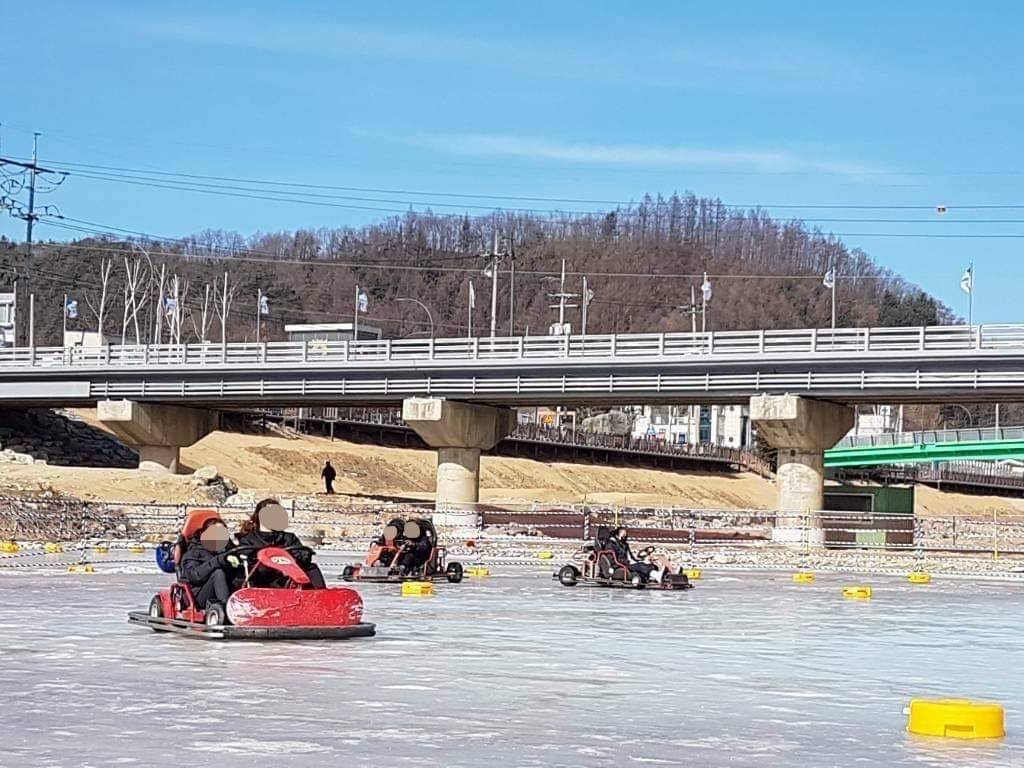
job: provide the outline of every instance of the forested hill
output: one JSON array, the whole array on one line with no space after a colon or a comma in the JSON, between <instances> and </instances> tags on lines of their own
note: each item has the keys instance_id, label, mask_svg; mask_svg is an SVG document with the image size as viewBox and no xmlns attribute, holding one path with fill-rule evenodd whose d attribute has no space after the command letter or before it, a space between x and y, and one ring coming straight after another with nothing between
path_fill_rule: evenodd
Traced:
<instances>
[{"instance_id":1,"label":"forested hill","mask_svg":"<svg viewBox=\"0 0 1024 768\"><path fill-rule=\"evenodd\" d=\"M515 331L542 335L556 317L549 294L559 290L555 276L566 259L568 292L580 293L584 273L594 294L587 327L590 332L646 332L690 330L690 317L678 307L689 304L692 285L700 301L701 274L708 272L713 291L707 314L708 330L829 326L831 297L821 278L834 262L838 273L838 322L841 326L939 324L954 319L945 306L871 260L868 255L794 221L774 221L763 212L727 210L719 201L688 196L644 200L640 205L599 215L503 213L477 218L426 213L409 214L360 228L344 227L247 236L214 230L172 242L121 236L94 229L75 241L37 243L33 265L37 343L59 344L64 292L77 300L80 314L70 327L95 330L105 265L110 263L103 331L115 339L126 325L129 340L135 340L135 321L123 322L126 295L143 339L154 339L162 265L166 293L177 274L183 310L182 342L198 339L207 286L220 295L225 271L234 297L229 316L229 340L254 339L258 289L267 296L271 314L264 321L264 339L281 339L285 323L347 321L352 317L356 282L369 293L369 313L361 318L395 337L426 332L427 314L416 304L395 299L417 298L430 308L439 335L465 335L471 279L475 287L474 334L489 332L490 281L483 273L496 230L504 239L500 249L514 251L517 274L515 290ZM498 302L499 333L508 333L510 259L502 260ZM0 262L7 280L25 266L24 249L4 240L0 245ZM208 308L209 339L221 339L212 301ZM579 310L573 309L566 318L579 330Z\"/></svg>"}]
</instances>

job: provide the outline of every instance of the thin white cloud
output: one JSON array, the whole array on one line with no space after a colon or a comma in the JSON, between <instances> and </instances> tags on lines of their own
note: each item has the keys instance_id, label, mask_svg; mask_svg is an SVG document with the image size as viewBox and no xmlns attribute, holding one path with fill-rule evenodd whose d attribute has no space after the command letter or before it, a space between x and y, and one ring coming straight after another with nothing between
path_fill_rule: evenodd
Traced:
<instances>
[{"instance_id":1,"label":"thin white cloud","mask_svg":"<svg viewBox=\"0 0 1024 768\"><path fill-rule=\"evenodd\" d=\"M747 171L770 173L815 172L855 177L879 172L861 164L803 156L789 151L730 148L725 149L683 146L622 144L618 145L555 141L549 139L487 134L430 134L414 137L410 143L451 154L499 157L499 156L595 165L647 166L714 170Z\"/></svg>"}]
</instances>

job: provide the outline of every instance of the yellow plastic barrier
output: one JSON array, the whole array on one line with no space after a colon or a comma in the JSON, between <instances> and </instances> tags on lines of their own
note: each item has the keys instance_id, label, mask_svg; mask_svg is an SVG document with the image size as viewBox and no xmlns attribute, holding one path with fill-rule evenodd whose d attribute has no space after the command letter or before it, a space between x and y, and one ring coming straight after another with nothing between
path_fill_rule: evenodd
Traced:
<instances>
[{"instance_id":1,"label":"yellow plastic barrier","mask_svg":"<svg viewBox=\"0 0 1024 768\"><path fill-rule=\"evenodd\" d=\"M849 586L843 588L842 593L843 597L850 599L870 599L873 595L871 586Z\"/></svg>"},{"instance_id":2,"label":"yellow plastic barrier","mask_svg":"<svg viewBox=\"0 0 1024 768\"><path fill-rule=\"evenodd\" d=\"M109 553L109 547L105 546L97 546L93 548L93 553L100 555L104 555Z\"/></svg>"},{"instance_id":3,"label":"yellow plastic barrier","mask_svg":"<svg viewBox=\"0 0 1024 768\"><path fill-rule=\"evenodd\" d=\"M64 549L63 545L59 543L49 542L44 544L44 552L47 554L53 554L62 553Z\"/></svg>"},{"instance_id":4,"label":"yellow plastic barrier","mask_svg":"<svg viewBox=\"0 0 1024 768\"><path fill-rule=\"evenodd\" d=\"M402 596L430 596L434 594L434 588L431 582L410 581L402 583Z\"/></svg>"},{"instance_id":5,"label":"yellow plastic barrier","mask_svg":"<svg viewBox=\"0 0 1024 768\"><path fill-rule=\"evenodd\" d=\"M805 584L813 583L815 579L814 574L810 572L797 572L792 575L792 581L796 583Z\"/></svg>"},{"instance_id":6,"label":"yellow plastic barrier","mask_svg":"<svg viewBox=\"0 0 1024 768\"><path fill-rule=\"evenodd\" d=\"M684 569L683 573L687 578L690 581L698 580L702 578L702 570L698 568L691 568L689 569Z\"/></svg>"},{"instance_id":7,"label":"yellow plastic barrier","mask_svg":"<svg viewBox=\"0 0 1024 768\"><path fill-rule=\"evenodd\" d=\"M908 576L909 583L918 584L928 584L931 582L932 578L930 574L925 572L911 572Z\"/></svg>"},{"instance_id":8,"label":"yellow plastic barrier","mask_svg":"<svg viewBox=\"0 0 1024 768\"><path fill-rule=\"evenodd\" d=\"M465 574L470 577L485 577L490 575L490 572L488 568L481 566L470 566L465 570Z\"/></svg>"},{"instance_id":9,"label":"yellow plastic barrier","mask_svg":"<svg viewBox=\"0 0 1024 768\"><path fill-rule=\"evenodd\" d=\"M93 565L86 563L82 564L73 564L68 567L67 571L70 573L95 573L95 569Z\"/></svg>"},{"instance_id":10,"label":"yellow plastic barrier","mask_svg":"<svg viewBox=\"0 0 1024 768\"><path fill-rule=\"evenodd\" d=\"M923 735L963 739L999 738L1005 736L1003 707L995 703L979 702L957 699L932 700L914 699L910 704L907 730L912 733Z\"/></svg>"},{"instance_id":11,"label":"yellow plastic barrier","mask_svg":"<svg viewBox=\"0 0 1024 768\"><path fill-rule=\"evenodd\" d=\"M538 559L547 560L553 559L554 555L552 551L540 551L537 555Z\"/></svg>"},{"instance_id":12,"label":"yellow plastic barrier","mask_svg":"<svg viewBox=\"0 0 1024 768\"><path fill-rule=\"evenodd\" d=\"M0 553L19 553L20 547L16 541L12 540L4 540L0 542Z\"/></svg>"},{"instance_id":13,"label":"yellow plastic barrier","mask_svg":"<svg viewBox=\"0 0 1024 768\"><path fill-rule=\"evenodd\" d=\"M139 546L133 546L129 548L129 552L133 554L145 554L146 548Z\"/></svg>"}]
</instances>

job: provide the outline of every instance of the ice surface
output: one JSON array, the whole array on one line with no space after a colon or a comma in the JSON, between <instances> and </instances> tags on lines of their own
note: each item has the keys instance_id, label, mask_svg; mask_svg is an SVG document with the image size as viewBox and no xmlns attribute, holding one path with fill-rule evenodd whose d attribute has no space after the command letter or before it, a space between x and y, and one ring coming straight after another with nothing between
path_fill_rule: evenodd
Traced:
<instances>
[{"instance_id":1,"label":"ice surface","mask_svg":"<svg viewBox=\"0 0 1024 768\"><path fill-rule=\"evenodd\" d=\"M545 573L518 570L456 585L439 584L433 598L401 598L398 585L361 585L368 620L378 623L377 638L336 642L274 643L211 642L153 633L126 623L127 610L143 610L166 576L127 574L0 573L0 766L401 766L886 766L1024 766L1024 615L1019 584L942 580L916 587L898 579L820 575L814 585L793 585L785 573L740 575L710 572L687 594L561 587ZM999 742L948 742L907 736L903 709L912 697L947 695L991 699L1005 704L1009 736ZM842 584L867 582L876 587L873 601L845 601L839 594Z\"/></svg>"}]
</instances>

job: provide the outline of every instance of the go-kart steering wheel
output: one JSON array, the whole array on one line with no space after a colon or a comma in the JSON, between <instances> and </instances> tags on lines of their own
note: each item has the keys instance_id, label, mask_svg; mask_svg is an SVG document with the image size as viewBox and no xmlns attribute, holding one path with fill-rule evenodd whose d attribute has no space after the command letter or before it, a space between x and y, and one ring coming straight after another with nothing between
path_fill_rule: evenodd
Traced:
<instances>
[{"instance_id":1,"label":"go-kart steering wheel","mask_svg":"<svg viewBox=\"0 0 1024 768\"><path fill-rule=\"evenodd\" d=\"M647 546L636 553L637 560L647 559L652 554L656 551L656 546Z\"/></svg>"}]
</instances>

